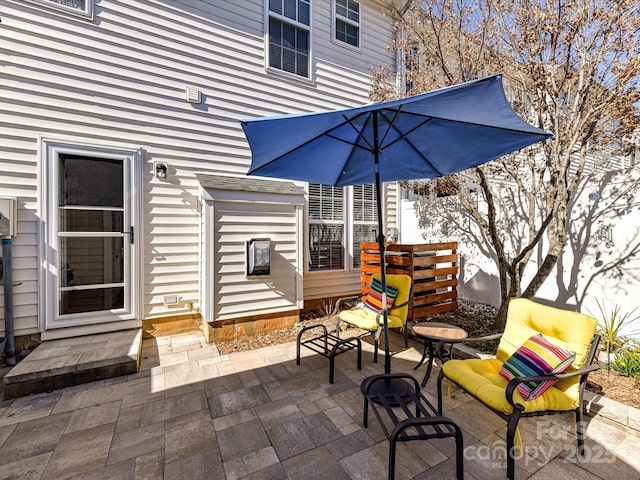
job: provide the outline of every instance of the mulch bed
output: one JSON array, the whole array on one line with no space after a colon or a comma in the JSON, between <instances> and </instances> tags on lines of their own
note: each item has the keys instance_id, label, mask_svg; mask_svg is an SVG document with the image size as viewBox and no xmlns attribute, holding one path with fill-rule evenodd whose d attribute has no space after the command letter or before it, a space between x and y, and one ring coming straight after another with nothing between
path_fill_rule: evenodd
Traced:
<instances>
[{"instance_id":1,"label":"mulch bed","mask_svg":"<svg viewBox=\"0 0 640 480\"><path fill-rule=\"evenodd\" d=\"M448 323L464 328L471 338L497 333L492 327L492 323L495 316L495 309L487 305L459 300L459 308L455 311L432 315L427 318L415 321L431 321ZM633 407L640 408L640 378L623 377L613 370L602 369L589 374L587 385L587 390L599 395L612 399ZM295 341L301 325L290 328L243 337L217 343L218 348L221 354L252 350L257 348ZM301 321L302 326L316 323L327 319L319 312L304 312ZM489 345L489 349L497 347L497 341ZM483 344L471 344L475 348L479 348Z\"/></svg>"}]
</instances>

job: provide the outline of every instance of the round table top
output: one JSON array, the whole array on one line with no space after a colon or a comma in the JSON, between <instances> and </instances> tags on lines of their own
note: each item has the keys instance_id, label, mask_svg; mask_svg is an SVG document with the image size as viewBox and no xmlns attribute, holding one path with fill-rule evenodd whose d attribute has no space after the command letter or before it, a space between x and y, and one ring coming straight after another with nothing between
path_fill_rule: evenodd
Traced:
<instances>
[{"instance_id":1,"label":"round table top","mask_svg":"<svg viewBox=\"0 0 640 480\"><path fill-rule=\"evenodd\" d=\"M453 325L437 322L422 322L413 326L413 330L417 335L435 340L462 340L468 337L468 333L463 329Z\"/></svg>"}]
</instances>

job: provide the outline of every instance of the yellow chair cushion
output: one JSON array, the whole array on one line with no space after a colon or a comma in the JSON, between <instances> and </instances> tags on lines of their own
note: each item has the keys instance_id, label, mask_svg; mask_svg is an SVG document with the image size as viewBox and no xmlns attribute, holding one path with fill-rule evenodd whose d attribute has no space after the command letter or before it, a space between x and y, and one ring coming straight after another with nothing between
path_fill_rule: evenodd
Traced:
<instances>
[{"instance_id":1,"label":"yellow chair cushion","mask_svg":"<svg viewBox=\"0 0 640 480\"><path fill-rule=\"evenodd\" d=\"M398 290L393 305L403 305L399 307L392 306L388 311L388 324L389 328L399 328L404 327L408 313L408 303L411 292L412 281L410 276L402 274L386 274L386 281L387 285ZM381 314L379 325L376 319L377 313L370 309L362 307L350 310L345 310L339 313L340 320L362 329L370 331L375 331L382 325L383 319ZM381 281L381 274L375 273L372 278Z\"/></svg>"},{"instance_id":2,"label":"yellow chair cushion","mask_svg":"<svg viewBox=\"0 0 640 480\"><path fill-rule=\"evenodd\" d=\"M559 309L521 298L512 298L509 303L506 326L495 359L487 359L451 360L443 365L444 375L491 407L506 414L512 413L512 406L507 402L505 394L508 380L498 374L504 362L531 337L540 333L550 342L559 347L576 352L576 359L566 373L570 373L584 366L596 328L596 319L578 312ZM531 400L525 400L516 388L513 397L514 402L523 405L526 412L550 410L567 411L577 409L579 402L579 384L580 376L558 381L538 398Z\"/></svg>"},{"instance_id":3,"label":"yellow chair cushion","mask_svg":"<svg viewBox=\"0 0 640 480\"><path fill-rule=\"evenodd\" d=\"M377 314L371 310L366 308L359 308L352 310L346 310L339 313L339 316L341 320L357 327L366 330L373 331L377 330L380 325L377 323L376 318ZM388 315L388 324L389 328L398 328L404 325L404 320L396 315ZM380 322L384 321L381 313L380 318Z\"/></svg>"},{"instance_id":4,"label":"yellow chair cushion","mask_svg":"<svg viewBox=\"0 0 640 480\"><path fill-rule=\"evenodd\" d=\"M508 402L505 394L508 381L499 372L503 362L496 359L469 359L465 360L451 360L445 363L442 367L445 376L459 385L491 408L506 414L512 414L513 408ZM559 382L547 390L539 397L532 400L525 400L516 388L513 396L514 402L524 406L526 412L530 412L550 410L567 411L577 408L579 400L579 384L574 382L568 385L563 385Z\"/></svg>"},{"instance_id":5,"label":"yellow chair cushion","mask_svg":"<svg viewBox=\"0 0 640 480\"><path fill-rule=\"evenodd\" d=\"M541 333L548 341L561 348L576 352L576 358L573 364L573 368L579 368L583 366L591 344L597 323L595 319L582 313L560 309L548 306L523 298L511 298L509 305L506 326L496 354L497 359L504 362L521 346L532 336Z\"/></svg>"}]
</instances>

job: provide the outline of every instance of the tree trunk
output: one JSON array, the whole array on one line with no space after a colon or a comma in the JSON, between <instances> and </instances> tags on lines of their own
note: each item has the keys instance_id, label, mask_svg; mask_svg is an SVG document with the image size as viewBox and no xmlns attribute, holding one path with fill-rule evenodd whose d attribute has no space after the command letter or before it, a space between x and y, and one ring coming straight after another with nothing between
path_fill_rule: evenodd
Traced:
<instances>
[{"instance_id":1,"label":"tree trunk","mask_svg":"<svg viewBox=\"0 0 640 480\"><path fill-rule=\"evenodd\" d=\"M528 285L524 292L523 292L521 297L530 298L534 295L551 273L557 263L558 255L549 253L546 256L542 264L538 269L534 277Z\"/></svg>"}]
</instances>

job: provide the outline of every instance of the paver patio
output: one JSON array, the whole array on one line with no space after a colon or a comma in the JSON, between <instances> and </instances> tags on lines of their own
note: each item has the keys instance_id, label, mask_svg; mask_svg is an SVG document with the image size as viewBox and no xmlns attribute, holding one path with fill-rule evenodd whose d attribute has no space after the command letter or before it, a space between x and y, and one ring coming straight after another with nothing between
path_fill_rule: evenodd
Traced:
<instances>
[{"instance_id":1,"label":"paver patio","mask_svg":"<svg viewBox=\"0 0 640 480\"><path fill-rule=\"evenodd\" d=\"M335 384L328 383L328 360L305 349L300 366L295 363L295 342L221 356L215 345L206 344L200 331L144 340L139 373L7 401L0 404L0 478L43 479L243 479L379 479L387 477L388 443L373 416L366 430L362 425L363 400L359 385L364 377L383 372L383 363L372 364L372 346L363 341L363 370L357 371L355 350L336 358ZM590 419L587 429L587 460L581 463L577 457L571 415L524 420L520 423L525 455L517 461L517 479L640 479L640 460L636 454L640 441L637 432L620 428L597 417ZM504 422L462 391L455 389L445 400L444 413L463 427L465 450L465 478L481 480L503 478L506 472L504 462ZM398 447L396 476L399 480L454 478L453 440L448 439L405 443ZM420 356L420 347L416 342L403 351L401 336L394 336L393 370L411 373L421 380L425 367L412 371ZM436 367L425 390L435 399Z\"/></svg>"}]
</instances>

